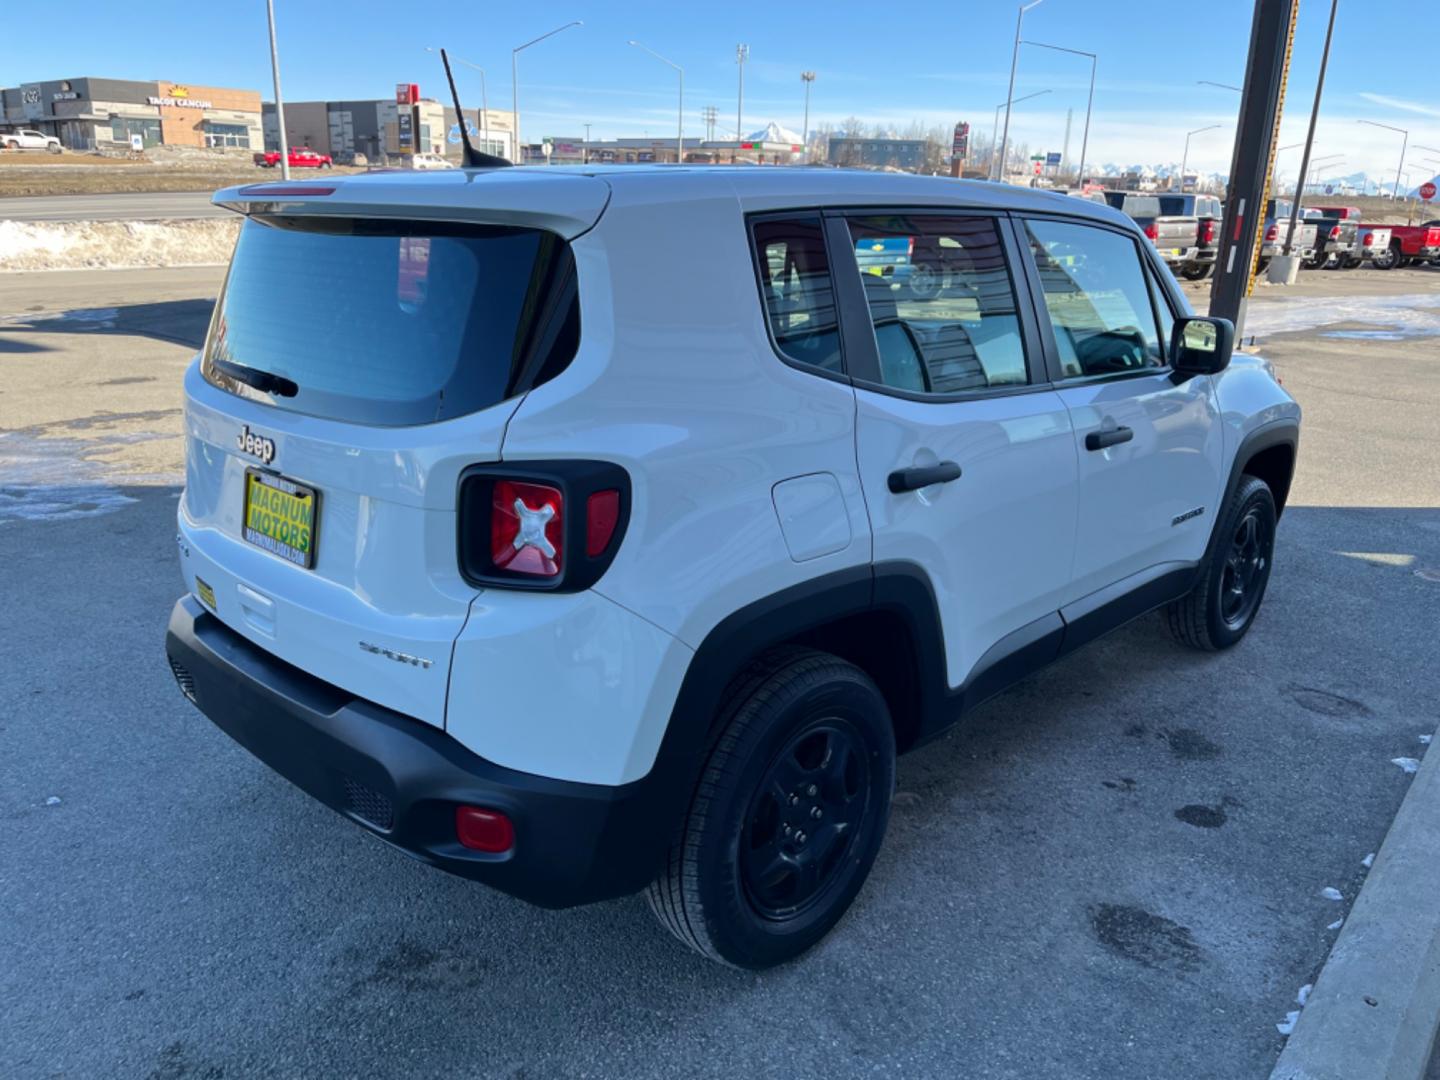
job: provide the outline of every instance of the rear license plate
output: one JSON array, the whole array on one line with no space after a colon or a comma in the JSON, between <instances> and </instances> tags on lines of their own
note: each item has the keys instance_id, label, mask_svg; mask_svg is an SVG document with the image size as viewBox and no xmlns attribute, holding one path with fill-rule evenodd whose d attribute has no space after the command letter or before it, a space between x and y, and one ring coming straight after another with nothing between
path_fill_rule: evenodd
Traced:
<instances>
[{"instance_id":1,"label":"rear license plate","mask_svg":"<svg viewBox=\"0 0 1440 1080\"><path fill-rule=\"evenodd\" d=\"M1173 256L1180 256L1182 253L1182 249L1178 248L1173 248L1168 252Z\"/></svg>"},{"instance_id":2,"label":"rear license plate","mask_svg":"<svg viewBox=\"0 0 1440 1080\"><path fill-rule=\"evenodd\" d=\"M246 469L242 533L245 540L303 568L313 566L318 519L318 497L314 489L287 479L253 469Z\"/></svg>"}]
</instances>

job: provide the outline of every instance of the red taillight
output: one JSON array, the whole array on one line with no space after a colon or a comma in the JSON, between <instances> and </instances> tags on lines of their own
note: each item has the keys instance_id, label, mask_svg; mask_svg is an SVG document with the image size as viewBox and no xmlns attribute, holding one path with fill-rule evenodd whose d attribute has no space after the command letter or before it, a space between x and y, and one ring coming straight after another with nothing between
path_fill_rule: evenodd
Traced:
<instances>
[{"instance_id":1,"label":"red taillight","mask_svg":"<svg viewBox=\"0 0 1440 1080\"><path fill-rule=\"evenodd\" d=\"M475 851L494 854L499 854L510 851L514 846L514 828L509 818L499 811L469 806L461 806L456 808L455 823L457 839L462 846Z\"/></svg>"},{"instance_id":2,"label":"red taillight","mask_svg":"<svg viewBox=\"0 0 1440 1080\"><path fill-rule=\"evenodd\" d=\"M1153 223L1144 226L1143 232L1145 236L1153 242L1158 240L1158 226Z\"/></svg>"},{"instance_id":3,"label":"red taillight","mask_svg":"<svg viewBox=\"0 0 1440 1080\"><path fill-rule=\"evenodd\" d=\"M539 577L554 577L559 575L563 566L563 497L561 491L551 486L498 479L494 485L491 503L491 559L496 568L507 572Z\"/></svg>"},{"instance_id":4,"label":"red taillight","mask_svg":"<svg viewBox=\"0 0 1440 1080\"><path fill-rule=\"evenodd\" d=\"M1216 224L1214 220L1207 220L1200 223L1199 238L1199 243L1203 246L1209 246L1214 244L1216 233Z\"/></svg>"},{"instance_id":5,"label":"red taillight","mask_svg":"<svg viewBox=\"0 0 1440 1080\"><path fill-rule=\"evenodd\" d=\"M1329 234L1329 239L1332 240L1340 240L1341 231L1340 227L1337 225L1332 227Z\"/></svg>"},{"instance_id":6,"label":"red taillight","mask_svg":"<svg viewBox=\"0 0 1440 1080\"><path fill-rule=\"evenodd\" d=\"M1373 246L1374 240L1374 233L1365 233L1362 240L1362 246L1367 247Z\"/></svg>"},{"instance_id":7,"label":"red taillight","mask_svg":"<svg viewBox=\"0 0 1440 1080\"><path fill-rule=\"evenodd\" d=\"M592 493L587 499L586 530L586 556L593 559L602 554L609 545L619 521L620 507L620 494L618 490L611 489Z\"/></svg>"},{"instance_id":8,"label":"red taillight","mask_svg":"<svg viewBox=\"0 0 1440 1080\"><path fill-rule=\"evenodd\" d=\"M1265 235L1265 242L1275 242L1278 238L1278 226L1273 224L1267 228Z\"/></svg>"}]
</instances>

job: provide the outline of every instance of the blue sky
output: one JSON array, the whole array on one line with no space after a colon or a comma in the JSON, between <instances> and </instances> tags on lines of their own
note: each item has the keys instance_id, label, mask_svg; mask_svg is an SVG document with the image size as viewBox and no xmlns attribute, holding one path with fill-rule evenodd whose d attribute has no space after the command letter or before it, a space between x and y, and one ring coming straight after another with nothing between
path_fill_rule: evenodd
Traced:
<instances>
[{"instance_id":1,"label":"blue sky","mask_svg":"<svg viewBox=\"0 0 1440 1080\"><path fill-rule=\"evenodd\" d=\"M704 5L626 0L518 4L457 0L428 0L414 4L275 0L287 100L386 97L398 81L418 81L427 97L441 93L440 65L423 47L438 44L487 69L491 108L510 107L510 48L573 18L586 23L529 49L520 56L522 122L527 136L580 134L588 121L596 137L674 132L675 73L625 42L633 37L685 67L687 134L701 134L700 107L715 104L724 134L736 126L736 42L749 43L743 126L752 131L772 119L799 131L803 112L802 70L813 70L811 125L854 117L895 126L966 121L989 134L998 102L1004 101L1017 6L1011 0L791 3L740 1ZM1046 0L1025 16L1025 37L1099 54L1089 159L1119 164L1179 162L1187 130L1222 125L1192 138L1191 168L1227 170L1239 94L1196 84L1199 78L1237 85L1242 79L1253 6L1246 0L1216 0L1186 7L1183 28L1152 4L1101 0ZM152 0L142 7L105 0L69 0L65 20L85 33L56 32L53 4L15 4L7 14L6 39L27 42L0 67L3 84L86 75L170 79L204 85L261 88L270 96L268 42L262 0L223 4ZM1410 143L1440 148L1440 93L1419 64L1376 63L1403 25L1432 25L1433 6L1416 0L1383 0L1385 33L1371 33L1376 6L1342 0L1315 155L1345 154L1330 174L1393 174L1400 159L1401 135L1355 122L1361 118L1410 129ZM1014 96L1050 91L1016 108L1011 137L1035 150L1061 150L1067 110L1074 109L1071 155L1078 156L1089 75L1088 60L1024 47ZM1324 0L1307 0L1301 7L1281 142L1304 138L1328 11ZM1408 154L1411 184L1437 160L1440 151ZM466 106L479 104L478 76L460 69ZM1278 171L1294 175L1299 150L1282 154Z\"/></svg>"}]
</instances>

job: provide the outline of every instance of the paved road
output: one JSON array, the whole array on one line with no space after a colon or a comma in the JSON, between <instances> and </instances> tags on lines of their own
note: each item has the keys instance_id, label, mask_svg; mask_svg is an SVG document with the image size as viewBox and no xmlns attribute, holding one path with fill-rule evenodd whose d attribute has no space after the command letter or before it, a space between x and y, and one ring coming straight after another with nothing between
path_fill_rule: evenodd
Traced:
<instances>
[{"instance_id":1,"label":"paved road","mask_svg":"<svg viewBox=\"0 0 1440 1080\"><path fill-rule=\"evenodd\" d=\"M997 1078L1262 1078L1282 1044L1275 1027L1318 967L1408 784L1392 757L1419 756L1418 734L1435 730L1440 689L1433 634L1440 608L1440 475L1432 465L1440 403L1439 337L1392 341L1323 336L1376 326L1363 321L1270 336L1265 347L1307 412L1302 459L1266 607L1245 643L1223 656L1200 656L1171 646L1152 617L1072 657L983 708L965 729L903 760L892 832L855 910L811 957L768 975L735 974L697 959L662 934L636 898L558 914L539 911L402 858L288 786L230 742L179 697L160 651L164 622L180 586L173 551L174 484L113 485L118 501L73 518L63 477L46 499L62 511L0 518L0 582L6 602L0 678L0 958L0 1076L434 1076L874 1075ZM0 328L0 422L106 469L145 442L86 448L98 431L167 432L182 347L153 336L155 308L133 317L123 294L133 284L138 307L213 296L214 275L167 279L115 273L105 282L46 274L57 296L83 295L117 308L110 327ZM1405 309L1440 313L1440 273L1398 271L1351 284L1416 298ZM44 384L89 380L136 398L44 398ZM176 306L171 338L195 334L199 309ZM0 494L24 486L6 478L5 433L0 434ZM1256 308L1311 294L1257 295Z\"/></svg>"},{"instance_id":2,"label":"paved road","mask_svg":"<svg viewBox=\"0 0 1440 1080\"><path fill-rule=\"evenodd\" d=\"M211 204L211 190L195 192L161 193L134 193L0 198L0 220L37 221L132 220L182 219L223 216L230 213Z\"/></svg>"}]
</instances>

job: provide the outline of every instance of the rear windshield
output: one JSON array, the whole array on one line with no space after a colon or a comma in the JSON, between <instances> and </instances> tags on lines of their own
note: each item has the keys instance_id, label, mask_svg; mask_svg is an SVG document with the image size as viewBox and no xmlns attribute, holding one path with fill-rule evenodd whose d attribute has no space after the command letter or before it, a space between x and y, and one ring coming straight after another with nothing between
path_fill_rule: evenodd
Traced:
<instances>
[{"instance_id":1,"label":"rear windshield","mask_svg":"<svg viewBox=\"0 0 1440 1080\"><path fill-rule=\"evenodd\" d=\"M537 229L308 217L249 218L243 226L205 348L201 368L207 380L231 392L300 413L379 426L419 425L462 415L493 405L559 373L574 354L580 332L573 257L564 239Z\"/></svg>"},{"instance_id":2,"label":"rear windshield","mask_svg":"<svg viewBox=\"0 0 1440 1080\"><path fill-rule=\"evenodd\" d=\"M1127 196L1124 201L1123 209L1126 214L1135 217L1156 217L1161 216L1160 203L1159 199L1153 196Z\"/></svg>"}]
</instances>

